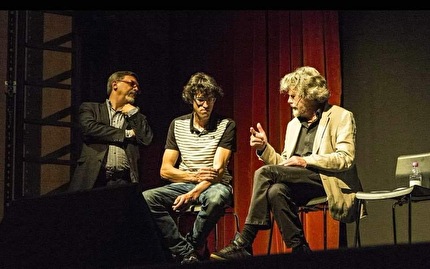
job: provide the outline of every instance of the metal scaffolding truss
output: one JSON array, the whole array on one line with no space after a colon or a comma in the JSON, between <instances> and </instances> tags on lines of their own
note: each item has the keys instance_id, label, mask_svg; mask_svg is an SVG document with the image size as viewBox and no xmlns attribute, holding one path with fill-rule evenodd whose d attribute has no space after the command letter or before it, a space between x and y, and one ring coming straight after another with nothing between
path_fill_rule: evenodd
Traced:
<instances>
[{"instance_id":1,"label":"metal scaffolding truss","mask_svg":"<svg viewBox=\"0 0 430 269\"><path fill-rule=\"evenodd\" d=\"M73 91L75 52L73 48L73 16L71 11L39 11L20 10L8 12L8 44L6 94L6 123L5 184L5 211L11 201L25 197L39 196L56 190L70 181L71 163L75 154L72 145L75 134L73 105L76 101Z\"/></svg>"}]
</instances>

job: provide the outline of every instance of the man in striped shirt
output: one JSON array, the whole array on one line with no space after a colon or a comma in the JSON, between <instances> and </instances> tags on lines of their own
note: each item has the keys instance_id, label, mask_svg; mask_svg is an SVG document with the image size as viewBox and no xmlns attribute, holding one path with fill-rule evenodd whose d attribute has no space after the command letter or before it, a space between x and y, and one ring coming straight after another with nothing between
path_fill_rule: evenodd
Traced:
<instances>
[{"instance_id":1,"label":"man in striped shirt","mask_svg":"<svg viewBox=\"0 0 430 269\"><path fill-rule=\"evenodd\" d=\"M153 218L159 229L164 246L168 248L174 258L182 264L194 263L204 259L199 250L204 249L207 238L219 219L224 213L225 206L231 205L233 198L231 182L232 177L227 168L231 155L236 149L236 126L233 120L219 115L213 111L215 103L224 95L222 88L218 85L214 78L202 72L198 72L191 77L183 89L182 97L185 102L192 105L193 112L176 118L171 122L168 132L160 172L161 178L171 183L164 186L144 191L143 195L148 205ZM172 211L181 211L196 203L201 204L201 210L196 217L191 231L187 235L182 236L172 216Z\"/></svg>"}]
</instances>

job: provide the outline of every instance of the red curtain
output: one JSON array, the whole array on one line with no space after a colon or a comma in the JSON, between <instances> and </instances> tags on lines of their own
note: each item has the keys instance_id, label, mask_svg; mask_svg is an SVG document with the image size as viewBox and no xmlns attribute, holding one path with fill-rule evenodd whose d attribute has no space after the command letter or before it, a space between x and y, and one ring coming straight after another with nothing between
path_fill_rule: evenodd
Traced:
<instances>
[{"instance_id":1,"label":"red curtain","mask_svg":"<svg viewBox=\"0 0 430 269\"><path fill-rule=\"evenodd\" d=\"M340 104L341 98L341 87L340 55L338 11L255 11L238 11L235 15L233 26L230 33L225 42L227 48L224 52L224 70L233 70L229 73L220 71L222 78L232 90L232 103L222 106L233 108L233 116L237 124L237 151L234 156L234 193L235 203L234 208L240 219L240 227L242 227L246 217L250 200L252 188L252 180L254 171L262 165L249 145L249 128L260 122L268 134L270 143L280 152L282 151L286 124L292 117L290 108L285 96L279 94L279 81L287 73L300 66L309 65L318 69L327 79L331 94L330 103L335 104ZM313 213L304 220L306 236L312 249L323 249L322 217L320 213ZM232 239L233 233L232 229L227 227L233 227L232 219L225 218L220 224L221 230L219 241L219 247L225 246ZM339 224L329 217L328 230L328 248L337 248L339 244ZM269 231L260 231L253 246L255 255L267 254ZM275 225L271 253L281 253L290 251L284 245Z\"/></svg>"}]
</instances>

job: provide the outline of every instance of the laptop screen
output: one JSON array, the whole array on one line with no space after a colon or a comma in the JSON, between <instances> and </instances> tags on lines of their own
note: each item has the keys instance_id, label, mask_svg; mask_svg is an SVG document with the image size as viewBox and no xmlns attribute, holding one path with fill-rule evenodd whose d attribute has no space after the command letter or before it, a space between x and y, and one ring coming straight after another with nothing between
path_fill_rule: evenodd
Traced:
<instances>
[{"instance_id":1,"label":"laptop screen","mask_svg":"<svg viewBox=\"0 0 430 269\"><path fill-rule=\"evenodd\" d=\"M429 188L430 176L430 152L426 153L414 154L406 155L402 155L397 158L396 171L395 175L396 179L396 187L409 187L409 175L412 170L412 163L416 161L421 172L423 176L422 186Z\"/></svg>"}]
</instances>

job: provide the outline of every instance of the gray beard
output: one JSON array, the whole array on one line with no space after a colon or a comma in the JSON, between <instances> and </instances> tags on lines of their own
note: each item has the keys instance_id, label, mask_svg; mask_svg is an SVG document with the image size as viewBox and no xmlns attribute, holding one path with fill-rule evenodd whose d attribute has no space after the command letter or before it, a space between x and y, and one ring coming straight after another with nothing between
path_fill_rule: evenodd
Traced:
<instances>
[{"instance_id":1,"label":"gray beard","mask_svg":"<svg viewBox=\"0 0 430 269\"><path fill-rule=\"evenodd\" d=\"M135 99L129 96L126 97L126 98L129 104L134 104L135 100Z\"/></svg>"}]
</instances>

